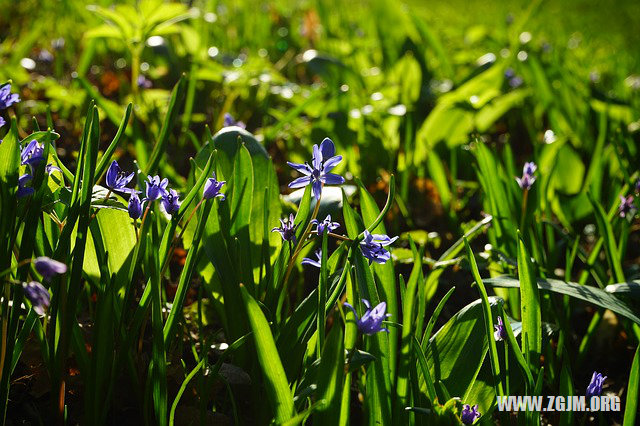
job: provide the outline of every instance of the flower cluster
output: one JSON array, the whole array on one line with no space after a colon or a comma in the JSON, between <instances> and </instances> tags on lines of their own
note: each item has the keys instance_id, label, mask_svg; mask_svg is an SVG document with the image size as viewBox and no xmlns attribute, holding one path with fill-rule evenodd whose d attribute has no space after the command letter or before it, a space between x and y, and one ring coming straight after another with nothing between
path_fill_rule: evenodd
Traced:
<instances>
[{"instance_id":1,"label":"flower cluster","mask_svg":"<svg viewBox=\"0 0 640 426\"><path fill-rule=\"evenodd\" d=\"M392 314L386 313L386 302L382 302L372 309L369 301L365 299L361 299L363 304L366 306L366 310L360 319L354 307L348 303L343 304L352 311L356 318L358 328L360 332L367 335L371 335L382 331L389 332L389 329L383 327L383 321Z\"/></svg>"},{"instance_id":2,"label":"flower cluster","mask_svg":"<svg viewBox=\"0 0 640 426\"><path fill-rule=\"evenodd\" d=\"M523 174L521 178L517 177L515 178L517 182L521 189L525 190L529 190L537 178L533 175L537 169L536 163L532 162L526 162L523 168Z\"/></svg>"},{"instance_id":3,"label":"flower cluster","mask_svg":"<svg viewBox=\"0 0 640 426\"><path fill-rule=\"evenodd\" d=\"M44 145L33 139L25 147L21 147L21 151L20 155L21 161L21 165L28 166L28 171L19 177L18 186L17 197L20 198L33 194L35 189L26 185L32 180L38 166L45 160L44 155ZM47 164L45 168L45 173L50 174L55 170L60 171L59 168L51 164Z\"/></svg>"},{"instance_id":4,"label":"flower cluster","mask_svg":"<svg viewBox=\"0 0 640 426\"><path fill-rule=\"evenodd\" d=\"M161 179L160 176L148 176L145 182L145 193L146 197L141 199L139 196L140 191L127 187L135 175L135 173L128 174L122 170L117 162L113 161L108 170L106 176L106 184L110 191L129 193L128 211L129 215L132 219L138 219L142 217L145 204L153 201L160 200L160 206L163 211L170 215L174 215L179 211L181 204L180 198L176 190L168 187L168 178ZM216 181L215 172L212 178L208 178L204 185L203 194L203 199L207 199L218 197L224 200L225 196L220 191L225 182Z\"/></svg>"}]
</instances>

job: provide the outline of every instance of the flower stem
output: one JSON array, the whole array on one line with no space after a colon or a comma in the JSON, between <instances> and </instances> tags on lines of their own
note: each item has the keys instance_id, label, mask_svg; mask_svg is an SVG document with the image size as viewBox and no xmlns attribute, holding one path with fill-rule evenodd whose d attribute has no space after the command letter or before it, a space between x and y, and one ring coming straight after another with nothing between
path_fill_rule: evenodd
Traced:
<instances>
[{"instance_id":1,"label":"flower stem","mask_svg":"<svg viewBox=\"0 0 640 426\"><path fill-rule=\"evenodd\" d=\"M524 232L524 224L526 215L527 205L528 195L529 191L528 189L524 189L523 193L522 208L521 215L520 228L521 232Z\"/></svg>"},{"instance_id":2,"label":"flower stem","mask_svg":"<svg viewBox=\"0 0 640 426\"><path fill-rule=\"evenodd\" d=\"M173 239L168 253L167 260L164 265L161 271L161 276L164 274L175 249L176 244L182 237L190 222L198 209L202 204L205 199L203 197L197 204L190 214L182 228L182 229L179 235Z\"/></svg>"}]
</instances>

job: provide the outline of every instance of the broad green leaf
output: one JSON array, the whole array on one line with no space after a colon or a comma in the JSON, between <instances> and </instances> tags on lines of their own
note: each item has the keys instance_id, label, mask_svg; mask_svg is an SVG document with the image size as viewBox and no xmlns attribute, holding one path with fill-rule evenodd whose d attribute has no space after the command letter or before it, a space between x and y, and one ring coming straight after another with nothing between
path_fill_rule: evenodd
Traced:
<instances>
[{"instance_id":1,"label":"broad green leaf","mask_svg":"<svg viewBox=\"0 0 640 426\"><path fill-rule=\"evenodd\" d=\"M630 319L640 325L640 319L635 313L633 309L620 299L609 293L601 289L571 282L567 282L551 279L542 280L538 278L537 283L539 289L567 295L610 310L625 317ZM516 279L509 277L499 277L483 280L488 284L494 287L519 288L521 283Z\"/></svg>"},{"instance_id":2,"label":"broad green leaf","mask_svg":"<svg viewBox=\"0 0 640 426\"><path fill-rule=\"evenodd\" d=\"M623 426L631 426L635 425L638 409L638 397L640 386L640 346L637 346L635 354L629 374L629 380L627 388L626 406L624 414Z\"/></svg>"},{"instance_id":3,"label":"broad green leaf","mask_svg":"<svg viewBox=\"0 0 640 426\"><path fill-rule=\"evenodd\" d=\"M518 236L518 274L520 283L522 330L522 347L524 356L527 361L532 372L538 371L539 363L539 359L542 348L541 308L534 268L531 259L520 234Z\"/></svg>"},{"instance_id":4,"label":"broad green leaf","mask_svg":"<svg viewBox=\"0 0 640 426\"><path fill-rule=\"evenodd\" d=\"M342 397L345 354L343 342L343 330L341 324L336 321L328 336L327 341L324 347L320 361L319 371L323 373L318 375L317 392L317 400L324 400L324 406L316 411L314 423L325 425L334 425L338 423L340 412L340 405Z\"/></svg>"},{"instance_id":5,"label":"broad green leaf","mask_svg":"<svg viewBox=\"0 0 640 426\"><path fill-rule=\"evenodd\" d=\"M294 408L293 399L279 355L268 323L259 305L254 298L250 295L245 286L241 285L240 290L246 314L253 332L256 349L256 354L264 376L266 387L266 395L272 406L276 423L282 423L290 419L294 416Z\"/></svg>"}]
</instances>

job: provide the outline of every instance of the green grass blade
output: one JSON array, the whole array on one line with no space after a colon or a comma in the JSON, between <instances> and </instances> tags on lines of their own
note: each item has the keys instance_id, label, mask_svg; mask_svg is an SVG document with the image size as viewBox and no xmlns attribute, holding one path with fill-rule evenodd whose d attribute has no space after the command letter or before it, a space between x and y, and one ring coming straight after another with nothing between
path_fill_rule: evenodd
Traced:
<instances>
[{"instance_id":1,"label":"green grass blade","mask_svg":"<svg viewBox=\"0 0 640 426\"><path fill-rule=\"evenodd\" d=\"M539 294L532 262L521 235L519 233L518 238L518 274L520 283L521 303L522 333L522 344L524 357L528 364L531 371L534 372L538 370L540 353L542 349L541 316L540 298Z\"/></svg>"},{"instance_id":2,"label":"green grass blade","mask_svg":"<svg viewBox=\"0 0 640 426\"><path fill-rule=\"evenodd\" d=\"M96 175L98 179L105 173L107 169L110 164L110 160L117 147L119 142L127 127L130 117L132 109L133 104L129 103L125 111L124 115L116 133L112 141L108 147L103 154L100 160L96 169Z\"/></svg>"},{"instance_id":3,"label":"green grass blade","mask_svg":"<svg viewBox=\"0 0 640 426\"><path fill-rule=\"evenodd\" d=\"M340 407L342 398L345 355L342 325L337 321L335 321L323 349L319 367L320 374L318 378L317 389L317 401L324 400L324 406L317 409L314 419L314 424L323 425L334 425L338 423L340 412Z\"/></svg>"}]
</instances>

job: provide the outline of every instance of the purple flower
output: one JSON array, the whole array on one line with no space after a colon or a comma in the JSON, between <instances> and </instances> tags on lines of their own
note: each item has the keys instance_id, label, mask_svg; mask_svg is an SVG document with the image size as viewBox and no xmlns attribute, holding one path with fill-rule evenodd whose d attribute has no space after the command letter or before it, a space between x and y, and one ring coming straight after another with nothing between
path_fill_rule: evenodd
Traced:
<instances>
[{"instance_id":1,"label":"purple flower","mask_svg":"<svg viewBox=\"0 0 640 426\"><path fill-rule=\"evenodd\" d=\"M515 177L517 182L521 189L526 190L530 189L536 179L534 174L537 169L537 165L533 162L526 162L523 168L523 174L522 178Z\"/></svg>"},{"instance_id":2,"label":"purple flower","mask_svg":"<svg viewBox=\"0 0 640 426\"><path fill-rule=\"evenodd\" d=\"M589 398L600 395L602 391L602 387L604 382L608 377L594 371L590 382L586 390L586 396Z\"/></svg>"},{"instance_id":3,"label":"purple flower","mask_svg":"<svg viewBox=\"0 0 640 426\"><path fill-rule=\"evenodd\" d=\"M169 191L162 197L161 204L164 209L168 214L172 215L178 212L181 203L179 200L179 196L177 192L173 189L169 189Z\"/></svg>"},{"instance_id":4,"label":"purple flower","mask_svg":"<svg viewBox=\"0 0 640 426\"><path fill-rule=\"evenodd\" d=\"M461 414L461 418L462 422L466 425L470 425L474 423L481 415L478 410L478 406L477 404L472 407L468 404L464 404L463 409Z\"/></svg>"},{"instance_id":5,"label":"purple flower","mask_svg":"<svg viewBox=\"0 0 640 426\"><path fill-rule=\"evenodd\" d=\"M143 208L143 204L137 194L138 193L132 192L129 199L128 206L128 210L129 216L133 219L139 219L142 215Z\"/></svg>"},{"instance_id":6,"label":"purple flower","mask_svg":"<svg viewBox=\"0 0 640 426\"><path fill-rule=\"evenodd\" d=\"M46 173L50 175L54 171L62 172L62 171L59 167L55 166L52 164L47 164L45 168Z\"/></svg>"},{"instance_id":7,"label":"purple flower","mask_svg":"<svg viewBox=\"0 0 640 426\"><path fill-rule=\"evenodd\" d=\"M67 270L67 266L63 263L44 256L35 259L34 264L36 270L42 275L45 280L50 280L54 276L58 274L64 274Z\"/></svg>"},{"instance_id":8,"label":"purple flower","mask_svg":"<svg viewBox=\"0 0 640 426\"><path fill-rule=\"evenodd\" d=\"M223 127L236 126L244 129L246 128L246 124L241 121L236 121L234 117L229 113L225 113L224 116L224 120Z\"/></svg>"},{"instance_id":9,"label":"purple flower","mask_svg":"<svg viewBox=\"0 0 640 426\"><path fill-rule=\"evenodd\" d=\"M141 88L151 88L153 84L152 83L152 82L143 75L142 74L138 76L137 81L137 86Z\"/></svg>"},{"instance_id":10,"label":"purple flower","mask_svg":"<svg viewBox=\"0 0 640 426\"><path fill-rule=\"evenodd\" d=\"M33 177L29 174L25 174L21 176L20 175L18 182L17 198L21 198L32 194L35 192L34 188L26 186L27 182L29 182L32 178Z\"/></svg>"},{"instance_id":11,"label":"purple flower","mask_svg":"<svg viewBox=\"0 0 640 426\"><path fill-rule=\"evenodd\" d=\"M512 77L514 78L509 79L509 86L514 89L520 87L523 83L524 82L522 78L518 76Z\"/></svg>"},{"instance_id":12,"label":"purple flower","mask_svg":"<svg viewBox=\"0 0 640 426\"><path fill-rule=\"evenodd\" d=\"M40 144L34 139L21 150L21 165L29 165L33 169L37 167L40 162L44 160L44 145Z\"/></svg>"},{"instance_id":13,"label":"purple flower","mask_svg":"<svg viewBox=\"0 0 640 426\"><path fill-rule=\"evenodd\" d=\"M6 122L3 117L0 117L0 128L4 126L6 123Z\"/></svg>"},{"instance_id":14,"label":"purple flower","mask_svg":"<svg viewBox=\"0 0 640 426\"><path fill-rule=\"evenodd\" d=\"M507 333L502 319L499 315L497 318L498 324L493 326L495 330L494 333L494 339L497 341L502 341L506 339L507 339Z\"/></svg>"},{"instance_id":15,"label":"purple flower","mask_svg":"<svg viewBox=\"0 0 640 426\"><path fill-rule=\"evenodd\" d=\"M0 110L3 110L20 101L19 95L14 93L10 93L11 89L10 83L0 87Z\"/></svg>"},{"instance_id":16,"label":"purple flower","mask_svg":"<svg viewBox=\"0 0 640 426\"><path fill-rule=\"evenodd\" d=\"M156 175L157 176L148 176L146 184L146 196L149 201L153 201L163 197L167 194L168 179L160 179L160 177Z\"/></svg>"},{"instance_id":17,"label":"purple flower","mask_svg":"<svg viewBox=\"0 0 640 426\"><path fill-rule=\"evenodd\" d=\"M637 209L634 203L634 199L633 195L630 195L625 198L624 196L620 195L620 204L618 209L620 217L626 218L629 214L632 218L635 213Z\"/></svg>"},{"instance_id":18,"label":"purple flower","mask_svg":"<svg viewBox=\"0 0 640 426\"><path fill-rule=\"evenodd\" d=\"M386 235L374 234L370 234L366 229L364 232L364 240L360 242L360 247L363 254L369 261L369 263L374 262L381 264L383 264L390 259L390 253L383 247L390 245L398 238L397 236L392 238Z\"/></svg>"},{"instance_id":19,"label":"purple flower","mask_svg":"<svg viewBox=\"0 0 640 426\"><path fill-rule=\"evenodd\" d=\"M107 187L113 191L125 192L130 193L134 192L135 190L130 188L126 188L126 185L128 185L134 177L135 173L131 173L127 175L126 172L122 171L118 163L114 160L109 167L106 174L106 183Z\"/></svg>"},{"instance_id":20,"label":"purple flower","mask_svg":"<svg viewBox=\"0 0 640 426\"><path fill-rule=\"evenodd\" d=\"M225 200L225 194L220 193L221 187L227 182L223 181L217 181L216 176L214 171L212 178L208 178L204 185L203 194L203 199L209 199L217 197L221 197L221 200Z\"/></svg>"},{"instance_id":21,"label":"purple flower","mask_svg":"<svg viewBox=\"0 0 640 426\"><path fill-rule=\"evenodd\" d=\"M50 296L48 291L40 282L30 281L32 282L22 284L24 293L27 298L31 303L34 310L39 316L44 316L46 310L50 304Z\"/></svg>"},{"instance_id":22,"label":"purple flower","mask_svg":"<svg viewBox=\"0 0 640 426\"><path fill-rule=\"evenodd\" d=\"M338 222L332 222L331 215L327 215L327 217L323 221L319 221L316 219L314 219L310 222L316 225L316 230L318 235L322 235L326 229L330 232L336 229L340 226Z\"/></svg>"},{"instance_id":23,"label":"purple flower","mask_svg":"<svg viewBox=\"0 0 640 426\"><path fill-rule=\"evenodd\" d=\"M289 218L280 219L281 227L274 227L270 232L277 232L281 234L283 241L289 241L295 243L295 232L297 225L294 225L294 218L293 214L289 214Z\"/></svg>"},{"instance_id":24,"label":"purple flower","mask_svg":"<svg viewBox=\"0 0 640 426\"><path fill-rule=\"evenodd\" d=\"M386 302L382 302L372 309L369 301L365 299L361 299L363 303L367 308L361 319L359 318L354 307L348 303L344 303L345 306L352 310L356 318L359 331L367 335L371 335L382 331L389 332L388 328L383 328L382 325L384 319L392 315L386 313Z\"/></svg>"},{"instance_id":25,"label":"purple flower","mask_svg":"<svg viewBox=\"0 0 640 426\"><path fill-rule=\"evenodd\" d=\"M314 252L317 259L318 260L316 260L309 258L303 258L301 263L306 265L310 265L319 268L321 268L322 251L319 249Z\"/></svg>"},{"instance_id":26,"label":"purple flower","mask_svg":"<svg viewBox=\"0 0 640 426\"><path fill-rule=\"evenodd\" d=\"M314 144L313 148L312 165L287 162L287 164L296 170L305 175L292 181L288 186L291 188L301 188L311 184L315 198L320 200L323 184L338 185L344 183L344 177L329 172L342 160L342 156L335 156L335 148L334 144L329 138L325 138L320 145Z\"/></svg>"},{"instance_id":27,"label":"purple flower","mask_svg":"<svg viewBox=\"0 0 640 426\"><path fill-rule=\"evenodd\" d=\"M637 181L636 179L635 188L635 192L636 194L640 194L640 177Z\"/></svg>"}]
</instances>

